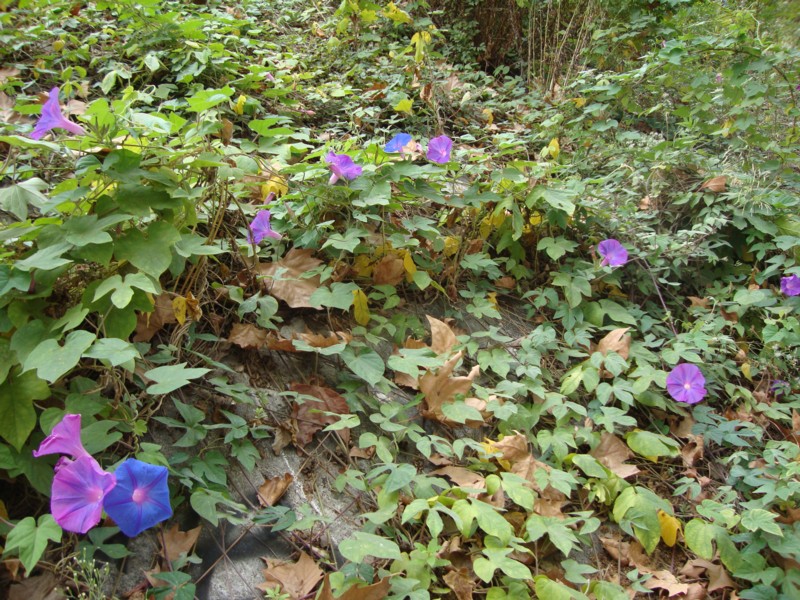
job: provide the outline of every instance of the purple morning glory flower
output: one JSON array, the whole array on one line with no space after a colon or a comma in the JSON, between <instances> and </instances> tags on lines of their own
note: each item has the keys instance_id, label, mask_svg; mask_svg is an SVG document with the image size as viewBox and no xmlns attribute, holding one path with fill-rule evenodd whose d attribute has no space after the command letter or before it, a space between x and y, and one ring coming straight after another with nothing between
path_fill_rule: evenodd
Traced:
<instances>
[{"instance_id":1,"label":"purple morning glory flower","mask_svg":"<svg viewBox=\"0 0 800 600\"><path fill-rule=\"evenodd\" d=\"M115 522L123 533L130 537L134 537L143 531L172 516L167 479L168 471L166 467L153 465L131 458L123 462L115 472L117 484L106 496L104 506L107 513Z\"/></svg>"},{"instance_id":2,"label":"purple morning glory flower","mask_svg":"<svg viewBox=\"0 0 800 600\"><path fill-rule=\"evenodd\" d=\"M610 239L600 242L597 249L602 258L600 266L622 266L628 261L628 253L624 246L618 241L614 239Z\"/></svg>"},{"instance_id":3,"label":"purple morning glory flower","mask_svg":"<svg viewBox=\"0 0 800 600\"><path fill-rule=\"evenodd\" d=\"M78 124L71 121L63 116L59 103L59 88L55 87L51 90L47 102L42 106L41 115L34 129L30 134L31 138L37 140L41 138L49 131L56 128L64 129L76 135L85 135L86 131Z\"/></svg>"},{"instance_id":4,"label":"purple morning glory flower","mask_svg":"<svg viewBox=\"0 0 800 600\"><path fill-rule=\"evenodd\" d=\"M64 530L83 534L100 522L104 499L115 486L115 476L102 470L96 460L88 454L59 467L55 474L51 490L51 512L55 520Z\"/></svg>"},{"instance_id":5,"label":"purple morning glory flower","mask_svg":"<svg viewBox=\"0 0 800 600\"><path fill-rule=\"evenodd\" d=\"M258 244L266 237L277 239L281 239L281 234L272 230L270 220L271 215L269 210L260 210L249 226L249 230L247 238L248 243Z\"/></svg>"},{"instance_id":6,"label":"purple morning glory flower","mask_svg":"<svg viewBox=\"0 0 800 600\"><path fill-rule=\"evenodd\" d=\"M781 278L780 288L782 293L788 296L796 296L800 295L800 277L794 273L793 275Z\"/></svg>"},{"instance_id":7,"label":"purple morning glory flower","mask_svg":"<svg viewBox=\"0 0 800 600\"><path fill-rule=\"evenodd\" d=\"M89 455L81 444L81 415L77 414L67 414L63 418L53 429L51 433L42 441L38 449L33 451L33 456L38 457L48 454L65 454L70 456L74 459Z\"/></svg>"},{"instance_id":8,"label":"purple morning glory flower","mask_svg":"<svg viewBox=\"0 0 800 600\"><path fill-rule=\"evenodd\" d=\"M405 133L399 133L392 138L384 147L384 151L388 153L398 152L403 154L405 148L412 140L412 135Z\"/></svg>"},{"instance_id":9,"label":"purple morning glory flower","mask_svg":"<svg viewBox=\"0 0 800 600\"><path fill-rule=\"evenodd\" d=\"M688 363L683 363L675 367L668 375L666 381L667 389L671 397L676 401L688 404L694 404L700 402L705 396L707 392L705 388L705 379L700 369L695 365Z\"/></svg>"},{"instance_id":10,"label":"purple morning glory flower","mask_svg":"<svg viewBox=\"0 0 800 600\"><path fill-rule=\"evenodd\" d=\"M430 140L426 156L427 156L428 160L441 164L449 162L452 148L452 140L444 134Z\"/></svg>"},{"instance_id":11,"label":"purple morning glory flower","mask_svg":"<svg viewBox=\"0 0 800 600\"><path fill-rule=\"evenodd\" d=\"M331 151L324 158L329 164L332 174L329 180L330 185L335 184L340 178L344 178L348 180L353 180L362 174L362 167L354 163L350 156L343 154L336 154Z\"/></svg>"}]
</instances>

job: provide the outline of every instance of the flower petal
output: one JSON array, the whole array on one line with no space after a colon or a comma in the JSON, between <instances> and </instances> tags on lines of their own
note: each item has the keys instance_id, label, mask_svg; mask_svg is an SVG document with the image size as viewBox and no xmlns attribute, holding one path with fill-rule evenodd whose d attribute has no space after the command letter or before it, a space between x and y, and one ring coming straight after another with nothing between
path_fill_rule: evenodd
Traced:
<instances>
[{"instance_id":1,"label":"flower petal","mask_svg":"<svg viewBox=\"0 0 800 600\"><path fill-rule=\"evenodd\" d=\"M93 457L86 455L60 468L55 474L51 490L51 512L55 520L64 530L79 533L85 533L100 521L104 498L115 486L115 475L103 471Z\"/></svg>"},{"instance_id":2,"label":"flower petal","mask_svg":"<svg viewBox=\"0 0 800 600\"><path fill-rule=\"evenodd\" d=\"M33 451L33 457L39 457L43 455L56 453L68 455L75 459L84 456L89 456L81 442L81 414L66 414L58 424L53 429L49 435L43 440L38 449Z\"/></svg>"},{"instance_id":3,"label":"flower petal","mask_svg":"<svg viewBox=\"0 0 800 600\"><path fill-rule=\"evenodd\" d=\"M426 156L430 161L442 164L446 163L450 161L452 146L452 141L447 135L442 135L430 140Z\"/></svg>"},{"instance_id":4,"label":"flower petal","mask_svg":"<svg viewBox=\"0 0 800 600\"><path fill-rule=\"evenodd\" d=\"M399 133L392 138L384 147L384 151L388 153L398 152L402 153L404 149L412 140L412 135L405 133Z\"/></svg>"},{"instance_id":5,"label":"flower petal","mask_svg":"<svg viewBox=\"0 0 800 600\"><path fill-rule=\"evenodd\" d=\"M104 507L107 513L127 536L134 537L143 531L172 516L172 509L170 505L168 482L168 471L165 467L153 465L131 458L122 463L116 471L117 485L106 497Z\"/></svg>"},{"instance_id":6,"label":"flower petal","mask_svg":"<svg viewBox=\"0 0 800 600\"><path fill-rule=\"evenodd\" d=\"M601 266L622 266L628 261L628 252L617 239L608 239L599 243L598 248L598 254L602 257Z\"/></svg>"},{"instance_id":7,"label":"flower petal","mask_svg":"<svg viewBox=\"0 0 800 600\"><path fill-rule=\"evenodd\" d=\"M78 124L71 121L63 116L59 102L59 87L54 87L51 91L47 101L42 107L41 115L34 129L30 134L31 138L37 140L44 136L47 132L53 129L58 128L64 129L76 135L85 135L85 130Z\"/></svg>"}]
</instances>

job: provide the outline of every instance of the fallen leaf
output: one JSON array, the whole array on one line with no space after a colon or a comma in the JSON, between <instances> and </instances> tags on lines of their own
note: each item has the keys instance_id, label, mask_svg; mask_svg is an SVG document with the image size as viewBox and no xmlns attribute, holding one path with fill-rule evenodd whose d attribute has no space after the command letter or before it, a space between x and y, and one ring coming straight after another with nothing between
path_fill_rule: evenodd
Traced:
<instances>
[{"instance_id":1,"label":"fallen leaf","mask_svg":"<svg viewBox=\"0 0 800 600\"><path fill-rule=\"evenodd\" d=\"M495 286L502 289L506 289L510 290L515 288L516 284L516 280L512 277L508 276L504 276L494 281Z\"/></svg>"},{"instance_id":2,"label":"fallen leaf","mask_svg":"<svg viewBox=\"0 0 800 600\"><path fill-rule=\"evenodd\" d=\"M277 457L285 447L292 443L293 439L293 430L280 424L275 428L274 435L274 440L272 446L273 452Z\"/></svg>"},{"instance_id":3,"label":"fallen leaf","mask_svg":"<svg viewBox=\"0 0 800 600\"><path fill-rule=\"evenodd\" d=\"M334 597L330 587L329 576L325 576L322 588L318 600L383 600L388 595L390 587L390 577L385 577L378 582L370 585L358 587L352 587L346 591L338 598Z\"/></svg>"},{"instance_id":4,"label":"fallen leaf","mask_svg":"<svg viewBox=\"0 0 800 600\"><path fill-rule=\"evenodd\" d=\"M653 209L653 202L649 194L648 196L643 197L640 202L638 206L640 210L644 211L648 211Z\"/></svg>"},{"instance_id":5,"label":"fallen leaf","mask_svg":"<svg viewBox=\"0 0 800 600\"><path fill-rule=\"evenodd\" d=\"M154 298L154 307L152 312L144 313L137 313L137 319L136 332L133 339L134 342L149 342L161 328L165 325L176 323L177 321L172 303L173 294L165 292Z\"/></svg>"},{"instance_id":6,"label":"fallen leaf","mask_svg":"<svg viewBox=\"0 0 800 600\"><path fill-rule=\"evenodd\" d=\"M646 581L643 585L650 590L661 589L666 591L668 596L671 597L681 594L685 594L688 590L688 584L680 583L675 576L670 571L660 570L652 573L652 577Z\"/></svg>"},{"instance_id":7,"label":"fallen leaf","mask_svg":"<svg viewBox=\"0 0 800 600\"><path fill-rule=\"evenodd\" d=\"M296 424L296 442L302 447L310 443L313 437L314 433L339 420L336 416L324 413L334 413L340 415L351 413L344 398L332 389L320 386L304 384L292 384L289 389L298 394L309 397L293 403L293 419ZM345 443L349 445L349 429L344 429L337 431Z\"/></svg>"},{"instance_id":8,"label":"fallen leaf","mask_svg":"<svg viewBox=\"0 0 800 600\"><path fill-rule=\"evenodd\" d=\"M294 478L290 472L283 475L267 479L258 489L257 495L260 506L274 506L284 494L292 482Z\"/></svg>"},{"instance_id":9,"label":"fallen leaf","mask_svg":"<svg viewBox=\"0 0 800 600\"><path fill-rule=\"evenodd\" d=\"M630 566L634 566L643 571L649 572L648 561L641 544L635 540L628 542L622 541L621 539L609 537L600 537L599 539L605 550L611 555L613 559L619 561L620 565L625 567Z\"/></svg>"},{"instance_id":10,"label":"fallen leaf","mask_svg":"<svg viewBox=\"0 0 800 600\"><path fill-rule=\"evenodd\" d=\"M661 538L668 547L673 547L677 540L677 535L680 530L681 532L681 522L675 517L667 513L663 510L659 509L657 515L659 521L661 533Z\"/></svg>"},{"instance_id":11,"label":"fallen leaf","mask_svg":"<svg viewBox=\"0 0 800 600\"><path fill-rule=\"evenodd\" d=\"M431 472L431 474L442 475L448 478L460 487L469 488L476 490L485 490L485 478L480 474L460 466L446 466Z\"/></svg>"},{"instance_id":12,"label":"fallen leaf","mask_svg":"<svg viewBox=\"0 0 800 600\"><path fill-rule=\"evenodd\" d=\"M343 342L347 343L352 340L352 335L345 332L338 331L336 332L332 332L327 336L310 332L297 334L297 338L301 339L311 346L317 348L326 348Z\"/></svg>"},{"instance_id":13,"label":"fallen leaf","mask_svg":"<svg viewBox=\"0 0 800 600\"><path fill-rule=\"evenodd\" d=\"M41 574L30 577L20 583L11 585L8 589L8 600L66 600L66 596L58 589L58 580L51 571L46 571Z\"/></svg>"},{"instance_id":14,"label":"fallen leaf","mask_svg":"<svg viewBox=\"0 0 800 600\"><path fill-rule=\"evenodd\" d=\"M195 545L203 527L198 526L185 532L179 530L178 524L174 524L170 529L163 534L162 545L162 554L170 563L184 554L188 556Z\"/></svg>"},{"instance_id":15,"label":"fallen leaf","mask_svg":"<svg viewBox=\"0 0 800 600\"><path fill-rule=\"evenodd\" d=\"M265 581L255 587L264 592L278 588L283 594L288 594L291 600L299 600L310 594L317 586L324 576L322 571L308 554L301 552L299 559L294 563L263 558L268 567L262 571Z\"/></svg>"},{"instance_id":16,"label":"fallen leaf","mask_svg":"<svg viewBox=\"0 0 800 600\"><path fill-rule=\"evenodd\" d=\"M633 465L625 464L625 461L634 456L628 446L615 436L607 432L603 432L600 443L589 454L599 461L604 466L623 479L625 479L639 473L639 469Z\"/></svg>"},{"instance_id":17,"label":"fallen leaf","mask_svg":"<svg viewBox=\"0 0 800 600\"><path fill-rule=\"evenodd\" d=\"M396 285L405 279L405 267L402 258L394 254L387 254L379 261L374 265L372 276L374 285Z\"/></svg>"},{"instance_id":18,"label":"fallen leaf","mask_svg":"<svg viewBox=\"0 0 800 600\"><path fill-rule=\"evenodd\" d=\"M251 324L234 323L227 341L236 345L244 349L257 349L266 345L268 341L268 331Z\"/></svg>"},{"instance_id":19,"label":"fallen leaf","mask_svg":"<svg viewBox=\"0 0 800 600\"><path fill-rule=\"evenodd\" d=\"M431 328L431 335L432 341L430 347L437 355L449 353L458 343L455 333L449 325L427 314L426 316Z\"/></svg>"},{"instance_id":20,"label":"fallen leaf","mask_svg":"<svg viewBox=\"0 0 800 600\"><path fill-rule=\"evenodd\" d=\"M263 279L262 283L266 291L276 298L285 302L292 308L320 308L309 304L310 296L320 287L320 275L303 278L304 274L320 266L322 261L311 256L313 250L292 248L282 259L271 263L261 263L254 268Z\"/></svg>"},{"instance_id":21,"label":"fallen leaf","mask_svg":"<svg viewBox=\"0 0 800 600\"><path fill-rule=\"evenodd\" d=\"M702 436L693 436L694 438L685 444L680 451L683 462L686 467L692 467L697 461L702 460L704 455L703 438Z\"/></svg>"},{"instance_id":22,"label":"fallen leaf","mask_svg":"<svg viewBox=\"0 0 800 600\"><path fill-rule=\"evenodd\" d=\"M694 296L689 296L687 297L690 302L690 308L697 307L707 309L710 307L711 299L709 298L702 298Z\"/></svg>"},{"instance_id":23,"label":"fallen leaf","mask_svg":"<svg viewBox=\"0 0 800 600\"><path fill-rule=\"evenodd\" d=\"M354 447L349 450L349 456L353 458L370 459L375 454L376 448L375 446L370 446L366 448L358 448Z\"/></svg>"},{"instance_id":24,"label":"fallen leaf","mask_svg":"<svg viewBox=\"0 0 800 600\"><path fill-rule=\"evenodd\" d=\"M688 578L696 579L705 573L709 581L707 590L709 593L717 590L726 588L735 589L737 587L722 565L703 559L694 559L687 562L680 570L680 574Z\"/></svg>"},{"instance_id":25,"label":"fallen leaf","mask_svg":"<svg viewBox=\"0 0 800 600\"><path fill-rule=\"evenodd\" d=\"M452 570L443 577L445 584L455 593L457 600L472 600L475 583L470 577L467 568L463 568L456 570Z\"/></svg>"},{"instance_id":26,"label":"fallen leaf","mask_svg":"<svg viewBox=\"0 0 800 600\"><path fill-rule=\"evenodd\" d=\"M716 176L703 182L699 189L717 193L726 191L727 176Z\"/></svg>"},{"instance_id":27,"label":"fallen leaf","mask_svg":"<svg viewBox=\"0 0 800 600\"><path fill-rule=\"evenodd\" d=\"M425 418L439 421L443 423L450 423L441 410L444 405L455 401L458 395L466 396L472 386L473 380L480 373L479 365L474 366L468 375L453 377L452 373L456 366L463 356L463 352L458 352L436 371L428 371L419 378L419 389L423 393L426 407L421 410L421 414Z\"/></svg>"},{"instance_id":28,"label":"fallen leaf","mask_svg":"<svg viewBox=\"0 0 800 600\"><path fill-rule=\"evenodd\" d=\"M621 356L623 359L627 360L629 356L629 352L631 344L631 335L626 335L630 328L626 327L613 330L600 340L597 347L597 351L601 353L605 356L610 352L614 352Z\"/></svg>"}]
</instances>

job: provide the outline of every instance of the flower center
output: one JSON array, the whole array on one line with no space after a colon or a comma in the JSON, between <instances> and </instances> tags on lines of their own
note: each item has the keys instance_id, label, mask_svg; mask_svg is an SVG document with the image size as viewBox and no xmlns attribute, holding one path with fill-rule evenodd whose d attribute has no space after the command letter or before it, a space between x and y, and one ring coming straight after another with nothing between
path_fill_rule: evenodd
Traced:
<instances>
[{"instance_id":1,"label":"flower center","mask_svg":"<svg viewBox=\"0 0 800 600\"><path fill-rule=\"evenodd\" d=\"M687 382L686 384L685 382L683 386L685 390L690 390L691 388L691 384Z\"/></svg>"},{"instance_id":2,"label":"flower center","mask_svg":"<svg viewBox=\"0 0 800 600\"><path fill-rule=\"evenodd\" d=\"M103 490L98 487L92 487L89 492L89 499L91 503L97 503L101 501L103 497Z\"/></svg>"},{"instance_id":3,"label":"flower center","mask_svg":"<svg viewBox=\"0 0 800 600\"><path fill-rule=\"evenodd\" d=\"M146 495L143 489L138 488L133 491L132 496L132 500L137 503L142 503L145 499Z\"/></svg>"}]
</instances>

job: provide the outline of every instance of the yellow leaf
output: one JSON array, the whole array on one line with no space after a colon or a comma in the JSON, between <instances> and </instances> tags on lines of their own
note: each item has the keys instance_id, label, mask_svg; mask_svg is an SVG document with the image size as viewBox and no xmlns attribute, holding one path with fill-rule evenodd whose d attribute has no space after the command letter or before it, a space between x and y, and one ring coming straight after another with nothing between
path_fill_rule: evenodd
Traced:
<instances>
[{"instance_id":1,"label":"yellow leaf","mask_svg":"<svg viewBox=\"0 0 800 600\"><path fill-rule=\"evenodd\" d=\"M370 314L368 306L368 299L365 293L360 289L353 291L354 301L354 315L356 322L365 327L370 321Z\"/></svg>"},{"instance_id":2,"label":"yellow leaf","mask_svg":"<svg viewBox=\"0 0 800 600\"><path fill-rule=\"evenodd\" d=\"M493 113L490 108L486 108L482 110L482 113L485 117L487 121L487 125L492 125L493 123Z\"/></svg>"},{"instance_id":3,"label":"yellow leaf","mask_svg":"<svg viewBox=\"0 0 800 600\"><path fill-rule=\"evenodd\" d=\"M553 159L557 159L560 153L560 145L557 137L552 139L548 145L548 153Z\"/></svg>"},{"instance_id":4,"label":"yellow leaf","mask_svg":"<svg viewBox=\"0 0 800 600\"><path fill-rule=\"evenodd\" d=\"M488 215L481 220L479 228L479 234L482 239L487 239L491 232L493 227L493 220L491 215Z\"/></svg>"},{"instance_id":5,"label":"yellow leaf","mask_svg":"<svg viewBox=\"0 0 800 600\"><path fill-rule=\"evenodd\" d=\"M360 17L363 23L368 24L375 22L377 19L377 13L373 10L365 9L360 12Z\"/></svg>"},{"instance_id":6,"label":"yellow leaf","mask_svg":"<svg viewBox=\"0 0 800 600\"><path fill-rule=\"evenodd\" d=\"M383 15L391 20L396 24L412 24L413 20L409 14L396 6L394 2L390 2L383 11Z\"/></svg>"},{"instance_id":7,"label":"yellow leaf","mask_svg":"<svg viewBox=\"0 0 800 600\"><path fill-rule=\"evenodd\" d=\"M413 258L409 252L405 252L403 258L403 265L406 272L408 281L412 281L414 276L417 271L417 268L414 262Z\"/></svg>"},{"instance_id":8,"label":"yellow leaf","mask_svg":"<svg viewBox=\"0 0 800 600\"><path fill-rule=\"evenodd\" d=\"M233 108L234 112L238 115L242 115L244 111L244 106L246 102L247 97L243 94L238 97L236 102Z\"/></svg>"},{"instance_id":9,"label":"yellow leaf","mask_svg":"<svg viewBox=\"0 0 800 600\"><path fill-rule=\"evenodd\" d=\"M269 194L272 193L279 197L288 192L288 183L286 179L279 174L280 166L272 164L265 174L270 178L261 186L262 198L266 199Z\"/></svg>"},{"instance_id":10,"label":"yellow leaf","mask_svg":"<svg viewBox=\"0 0 800 600\"><path fill-rule=\"evenodd\" d=\"M453 236L447 236L444 240L444 248L443 252L446 257L454 256L459 250L461 243L460 238Z\"/></svg>"},{"instance_id":11,"label":"yellow leaf","mask_svg":"<svg viewBox=\"0 0 800 600\"><path fill-rule=\"evenodd\" d=\"M543 218L542 213L536 211L529 217L529 221L530 225L534 226L538 226L539 225L543 222Z\"/></svg>"},{"instance_id":12,"label":"yellow leaf","mask_svg":"<svg viewBox=\"0 0 800 600\"><path fill-rule=\"evenodd\" d=\"M367 255L363 254L357 256L354 261L352 268L358 277L370 277L373 270L373 266L371 258Z\"/></svg>"},{"instance_id":13,"label":"yellow leaf","mask_svg":"<svg viewBox=\"0 0 800 600\"><path fill-rule=\"evenodd\" d=\"M403 113L403 112L412 115L413 113L412 107L413 107L413 99L405 99L400 101L393 107L395 111Z\"/></svg>"},{"instance_id":14,"label":"yellow leaf","mask_svg":"<svg viewBox=\"0 0 800 600\"><path fill-rule=\"evenodd\" d=\"M581 97L576 97L576 98L569 99L574 103L577 108L581 108L586 105L587 100L585 98Z\"/></svg>"},{"instance_id":15,"label":"yellow leaf","mask_svg":"<svg viewBox=\"0 0 800 600\"><path fill-rule=\"evenodd\" d=\"M55 40L52 45L54 51L57 52L61 51L64 47L65 46L65 42L64 41L59 39L60 40Z\"/></svg>"},{"instance_id":16,"label":"yellow leaf","mask_svg":"<svg viewBox=\"0 0 800 600\"><path fill-rule=\"evenodd\" d=\"M178 296L172 300L172 306L174 314L179 324L183 325L186 321L187 309L187 302L185 298Z\"/></svg>"},{"instance_id":17,"label":"yellow leaf","mask_svg":"<svg viewBox=\"0 0 800 600\"><path fill-rule=\"evenodd\" d=\"M411 39L411 44L415 46L415 62L419 63L424 60L426 47L431 41L431 34L425 30L414 34Z\"/></svg>"},{"instance_id":18,"label":"yellow leaf","mask_svg":"<svg viewBox=\"0 0 800 600\"><path fill-rule=\"evenodd\" d=\"M752 381L751 365L749 362L745 362L740 366L741 371L745 378L749 380L750 381Z\"/></svg>"},{"instance_id":19,"label":"yellow leaf","mask_svg":"<svg viewBox=\"0 0 800 600\"><path fill-rule=\"evenodd\" d=\"M487 298L492 305L493 305L495 309L499 309L499 307L497 299L497 293L495 292L490 292L488 293L487 294Z\"/></svg>"},{"instance_id":20,"label":"yellow leaf","mask_svg":"<svg viewBox=\"0 0 800 600\"><path fill-rule=\"evenodd\" d=\"M658 510L657 514L661 531L661 537L665 544L670 547L674 546L677 540L677 535L681 528L681 522L675 517L668 514L662 510Z\"/></svg>"}]
</instances>

